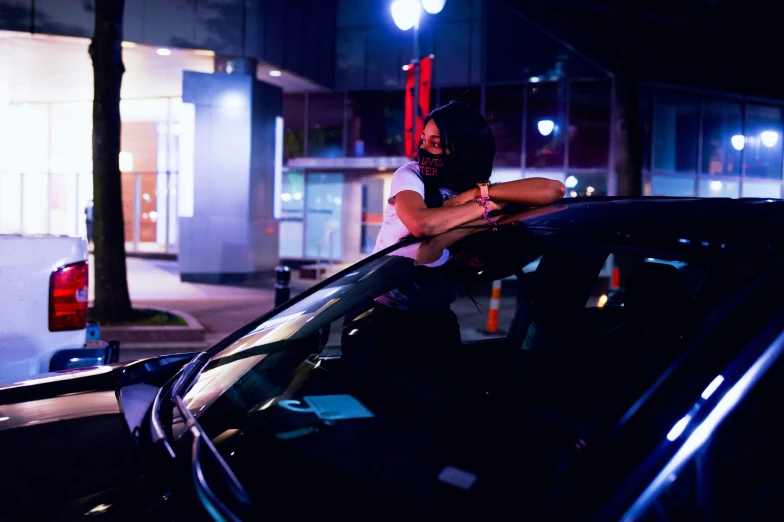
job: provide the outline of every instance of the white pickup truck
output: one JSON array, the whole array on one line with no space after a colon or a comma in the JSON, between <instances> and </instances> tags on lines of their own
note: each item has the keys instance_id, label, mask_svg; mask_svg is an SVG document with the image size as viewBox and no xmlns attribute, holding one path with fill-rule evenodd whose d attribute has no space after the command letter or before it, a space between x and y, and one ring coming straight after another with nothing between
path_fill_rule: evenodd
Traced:
<instances>
[{"instance_id":1,"label":"white pickup truck","mask_svg":"<svg viewBox=\"0 0 784 522\"><path fill-rule=\"evenodd\" d=\"M88 303L88 249L84 239L64 236L42 236L0 235L0 381L22 378L40 373L105 363L110 354L102 343L87 343Z\"/></svg>"}]
</instances>

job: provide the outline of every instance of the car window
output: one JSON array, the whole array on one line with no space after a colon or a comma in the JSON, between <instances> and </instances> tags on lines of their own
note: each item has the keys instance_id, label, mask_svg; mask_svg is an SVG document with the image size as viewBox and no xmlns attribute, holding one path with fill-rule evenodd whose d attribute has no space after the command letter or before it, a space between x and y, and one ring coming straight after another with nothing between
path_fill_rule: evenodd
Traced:
<instances>
[{"instance_id":1,"label":"car window","mask_svg":"<svg viewBox=\"0 0 784 522\"><path fill-rule=\"evenodd\" d=\"M780 358L718 427L712 435L677 474L670 477L641 518L642 522L743 521L752 522L757 521L784 520L784 506L780 501L784 492L784 456L780 450L779 412L781 399L784 395L784 362Z\"/></svg>"},{"instance_id":2,"label":"car window","mask_svg":"<svg viewBox=\"0 0 784 522\"><path fill-rule=\"evenodd\" d=\"M677 270L693 298L705 277L708 268L703 264L688 263L675 257L665 259L654 257L647 257L641 253L618 252L609 254L596 281L591 294L586 304L587 308L604 308L623 307L625 297L631 276L639 264L658 264L671 266Z\"/></svg>"}]
</instances>

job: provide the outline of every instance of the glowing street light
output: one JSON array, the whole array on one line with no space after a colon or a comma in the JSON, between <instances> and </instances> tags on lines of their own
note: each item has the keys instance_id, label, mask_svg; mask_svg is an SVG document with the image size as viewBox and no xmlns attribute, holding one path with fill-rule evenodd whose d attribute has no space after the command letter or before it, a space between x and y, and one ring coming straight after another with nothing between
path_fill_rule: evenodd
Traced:
<instances>
[{"instance_id":1,"label":"glowing street light","mask_svg":"<svg viewBox=\"0 0 784 522\"><path fill-rule=\"evenodd\" d=\"M744 150L743 149L745 145L745 136L741 135L733 135L731 138L731 143L734 149L738 151Z\"/></svg>"},{"instance_id":2,"label":"glowing street light","mask_svg":"<svg viewBox=\"0 0 784 522\"><path fill-rule=\"evenodd\" d=\"M413 27L418 28L420 13L420 2L417 0L395 0L391 5L391 11L393 19L398 28L404 31L411 29Z\"/></svg>"},{"instance_id":3,"label":"glowing street light","mask_svg":"<svg viewBox=\"0 0 784 522\"><path fill-rule=\"evenodd\" d=\"M434 15L440 13L443 8L445 4L446 0L422 0L422 5L425 11L430 14Z\"/></svg>"},{"instance_id":4,"label":"glowing street light","mask_svg":"<svg viewBox=\"0 0 784 522\"><path fill-rule=\"evenodd\" d=\"M761 141L765 147L771 148L776 145L779 137L778 133L775 131L765 131L760 134Z\"/></svg>"},{"instance_id":5,"label":"glowing street light","mask_svg":"<svg viewBox=\"0 0 784 522\"><path fill-rule=\"evenodd\" d=\"M537 127L541 135L546 136L550 135L553 132L555 124L552 120L547 119L545 120L541 120L537 123Z\"/></svg>"}]
</instances>

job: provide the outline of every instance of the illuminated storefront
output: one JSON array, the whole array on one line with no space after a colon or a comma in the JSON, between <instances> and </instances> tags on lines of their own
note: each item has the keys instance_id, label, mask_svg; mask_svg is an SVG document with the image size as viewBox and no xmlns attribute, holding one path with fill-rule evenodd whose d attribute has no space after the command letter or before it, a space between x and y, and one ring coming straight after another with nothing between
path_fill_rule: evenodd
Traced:
<instances>
[{"instance_id":1,"label":"illuminated storefront","mask_svg":"<svg viewBox=\"0 0 784 522\"><path fill-rule=\"evenodd\" d=\"M0 233L86 235L85 210L92 195L92 72L87 39L0 32L0 68L7 73L0 80ZM183 70L213 72L213 52L162 49L126 43L123 55L126 71L123 80L121 109L122 137L120 161L127 251L177 252L177 190L182 82Z\"/></svg>"}]
</instances>

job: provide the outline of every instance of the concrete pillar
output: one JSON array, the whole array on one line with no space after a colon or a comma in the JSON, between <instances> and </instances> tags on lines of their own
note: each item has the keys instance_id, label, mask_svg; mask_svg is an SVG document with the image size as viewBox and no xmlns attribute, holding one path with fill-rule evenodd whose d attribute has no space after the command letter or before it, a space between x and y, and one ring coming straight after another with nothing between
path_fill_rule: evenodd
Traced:
<instances>
[{"instance_id":1,"label":"concrete pillar","mask_svg":"<svg viewBox=\"0 0 784 522\"><path fill-rule=\"evenodd\" d=\"M181 159L180 188L180 229L179 266L182 281L213 283L241 282L271 274L278 261L278 223L273 216L275 151L275 119L282 114L282 90L259 81L250 75L217 73L209 74L185 71L183 81L183 113L193 120L192 136L182 135L182 154L192 155ZM190 132L184 121L181 132Z\"/></svg>"}]
</instances>

